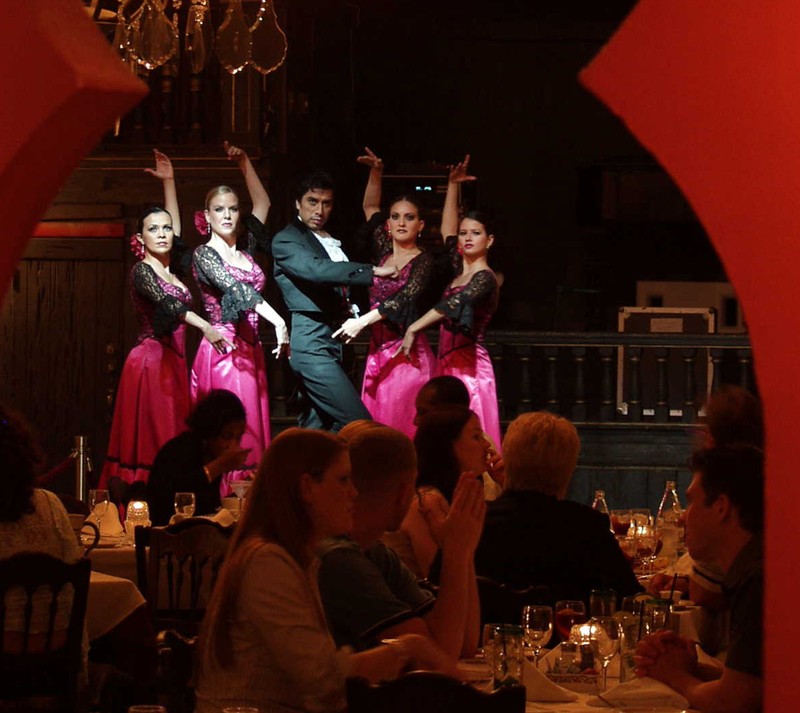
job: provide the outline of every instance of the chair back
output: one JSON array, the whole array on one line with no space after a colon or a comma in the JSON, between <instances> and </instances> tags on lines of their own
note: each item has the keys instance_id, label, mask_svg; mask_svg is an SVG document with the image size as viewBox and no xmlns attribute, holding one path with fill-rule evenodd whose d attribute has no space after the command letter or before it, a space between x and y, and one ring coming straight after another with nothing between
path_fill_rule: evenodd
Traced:
<instances>
[{"instance_id":1,"label":"chair back","mask_svg":"<svg viewBox=\"0 0 800 713\"><path fill-rule=\"evenodd\" d=\"M478 576L477 581L481 613L481 624L494 623L506 623L519 624L521 620L523 607L527 605L553 605L551 588L546 585L534 585L521 589L515 589L506 585L485 577Z\"/></svg>"},{"instance_id":2,"label":"chair back","mask_svg":"<svg viewBox=\"0 0 800 713\"><path fill-rule=\"evenodd\" d=\"M42 699L42 708L48 708L47 702L53 702L55 710L77 710L78 676L82 666L82 643L91 564L85 557L72 565L44 553L21 553L0 562L0 696L5 701L23 701L27 699Z\"/></svg>"},{"instance_id":3,"label":"chair back","mask_svg":"<svg viewBox=\"0 0 800 713\"><path fill-rule=\"evenodd\" d=\"M139 586L146 598L156 631L173 628L185 636L194 636L198 634L207 603L221 567L233 528L225 528L205 518L191 518L174 525L163 527L135 527L135 540Z\"/></svg>"},{"instance_id":4,"label":"chair back","mask_svg":"<svg viewBox=\"0 0 800 713\"><path fill-rule=\"evenodd\" d=\"M377 684L371 684L363 678L347 678L346 686L348 713L443 713L454 711L461 713L524 713L526 701L524 686L508 686L489 693L480 691L466 683L442 674L418 671L409 673L392 680Z\"/></svg>"}]
</instances>

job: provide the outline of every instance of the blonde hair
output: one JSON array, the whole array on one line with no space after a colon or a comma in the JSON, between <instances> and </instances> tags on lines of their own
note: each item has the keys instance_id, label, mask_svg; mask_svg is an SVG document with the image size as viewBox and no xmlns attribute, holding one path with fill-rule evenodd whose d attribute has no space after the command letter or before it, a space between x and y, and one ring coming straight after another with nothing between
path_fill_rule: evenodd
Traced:
<instances>
[{"instance_id":1,"label":"blonde hair","mask_svg":"<svg viewBox=\"0 0 800 713\"><path fill-rule=\"evenodd\" d=\"M212 199L219 195L232 194L238 198L238 195L236 191L230 187L225 185L219 185L210 189L206 195L205 202L205 209L208 210Z\"/></svg>"},{"instance_id":2,"label":"blonde hair","mask_svg":"<svg viewBox=\"0 0 800 713\"><path fill-rule=\"evenodd\" d=\"M352 479L360 495L368 498L389 495L397 490L403 483L401 477L412 471L416 476L417 462L416 452L412 442L407 436L396 429L369 421L360 421L361 427L351 428L355 424L349 424L339 434L350 428L350 436L342 435L348 442Z\"/></svg>"},{"instance_id":3,"label":"blonde hair","mask_svg":"<svg viewBox=\"0 0 800 713\"><path fill-rule=\"evenodd\" d=\"M509 425L502 446L506 477L506 489L511 490L532 490L562 498L577 464L580 442L574 425L566 419L548 412L531 412L519 416Z\"/></svg>"}]
</instances>

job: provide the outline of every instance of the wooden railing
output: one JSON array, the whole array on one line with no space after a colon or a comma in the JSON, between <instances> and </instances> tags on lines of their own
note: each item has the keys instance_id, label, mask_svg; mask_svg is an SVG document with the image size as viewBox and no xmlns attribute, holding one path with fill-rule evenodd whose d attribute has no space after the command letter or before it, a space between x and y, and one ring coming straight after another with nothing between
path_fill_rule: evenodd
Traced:
<instances>
[{"instance_id":1,"label":"wooden railing","mask_svg":"<svg viewBox=\"0 0 800 713\"><path fill-rule=\"evenodd\" d=\"M708 394L724 383L735 383L749 390L754 389L751 349L746 335L710 335L528 332L489 331L486 341L495 370L501 418L505 423L523 412L546 409L561 414L577 423L691 424L696 422ZM290 415L291 407L286 404L294 383L288 365L273 362L270 376L273 414L279 419ZM353 344L352 378L360 386L369 343L363 337Z\"/></svg>"}]
</instances>

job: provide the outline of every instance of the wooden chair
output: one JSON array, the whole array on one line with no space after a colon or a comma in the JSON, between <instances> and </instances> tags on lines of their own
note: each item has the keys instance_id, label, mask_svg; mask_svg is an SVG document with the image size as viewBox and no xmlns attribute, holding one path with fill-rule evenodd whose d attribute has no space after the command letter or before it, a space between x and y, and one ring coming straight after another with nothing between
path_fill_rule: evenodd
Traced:
<instances>
[{"instance_id":1,"label":"wooden chair","mask_svg":"<svg viewBox=\"0 0 800 713\"><path fill-rule=\"evenodd\" d=\"M158 641L159 663L156 682L159 702L164 705L170 713L190 713L194 710L195 702L194 688L195 682L194 678L197 637L185 637L173 629L159 632Z\"/></svg>"},{"instance_id":2,"label":"wooden chair","mask_svg":"<svg viewBox=\"0 0 800 713\"><path fill-rule=\"evenodd\" d=\"M225 555L232 528L225 528L205 518L191 518L180 523L164 527L136 527L135 534L138 584L146 599L156 631L174 629L186 637L198 635L208 597L216 580Z\"/></svg>"},{"instance_id":3,"label":"wooden chair","mask_svg":"<svg viewBox=\"0 0 800 713\"><path fill-rule=\"evenodd\" d=\"M523 606L539 604L552 606L553 602L551 589L546 585L533 585L523 589L516 589L482 576L478 576L477 581L481 612L481 624L494 623L511 623L518 625L521 621Z\"/></svg>"},{"instance_id":4,"label":"wooden chair","mask_svg":"<svg viewBox=\"0 0 800 713\"><path fill-rule=\"evenodd\" d=\"M488 693L477 690L465 682L437 673L420 671L406 674L394 680L374 685L362 678L351 678L346 681L348 713L446 713L450 712L465 713L524 713L526 703L525 688L521 686L512 686Z\"/></svg>"},{"instance_id":5,"label":"wooden chair","mask_svg":"<svg viewBox=\"0 0 800 713\"><path fill-rule=\"evenodd\" d=\"M78 692L78 676L82 666L82 643L91 564L85 557L72 565L44 553L22 553L0 562L0 710L7 704L20 710L74 711L79 709ZM6 609L6 594L13 589L22 591L24 599L22 631L5 631L12 611ZM70 585L73 592L66 630L57 630L56 614L64 606L63 597L58 597ZM32 613L41 606L46 606L48 623L45 632L32 632Z\"/></svg>"},{"instance_id":6,"label":"wooden chair","mask_svg":"<svg viewBox=\"0 0 800 713\"><path fill-rule=\"evenodd\" d=\"M57 495L60 500L69 514L81 514L87 517L90 513L88 504L72 495L64 493L58 493Z\"/></svg>"}]
</instances>

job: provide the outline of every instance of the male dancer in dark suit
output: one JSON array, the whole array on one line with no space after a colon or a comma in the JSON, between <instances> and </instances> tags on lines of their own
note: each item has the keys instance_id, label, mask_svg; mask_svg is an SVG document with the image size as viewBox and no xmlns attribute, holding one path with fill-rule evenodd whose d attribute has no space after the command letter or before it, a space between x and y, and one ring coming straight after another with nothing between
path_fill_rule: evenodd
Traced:
<instances>
[{"instance_id":1,"label":"male dancer in dark suit","mask_svg":"<svg viewBox=\"0 0 800 713\"><path fill-rule=\"evenodd\" d=\"M341 249L339 241L332 238L324 228L333 207L334 187L332 179L325 172L315 171L302 179L296 192L297 217L272 239L275 278L291 315L290 364L300 381L301 389L308 398L309 404L299 419L299 426L337 431L352 420L371 418L357 391L342 368L342 344L330 336L349 315L348 287L354 285L370 285L373 275L390 276L396 272L393 268L350 262Z\"/></svg>"}]
</instances>

